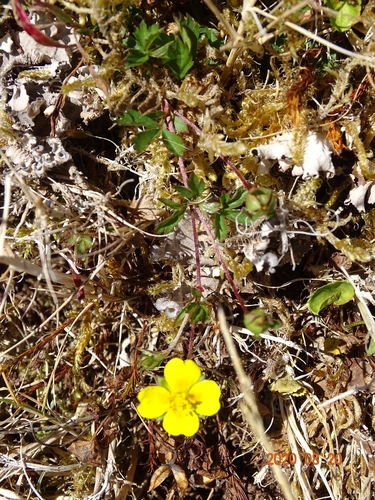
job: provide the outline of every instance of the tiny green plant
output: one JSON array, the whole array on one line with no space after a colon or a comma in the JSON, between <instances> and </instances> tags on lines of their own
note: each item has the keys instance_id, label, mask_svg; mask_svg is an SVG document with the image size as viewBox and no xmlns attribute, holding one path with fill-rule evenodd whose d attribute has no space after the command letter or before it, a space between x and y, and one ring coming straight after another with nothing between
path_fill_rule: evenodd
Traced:
<instances>
[{"instance_id":1,"label":"tiny green plant","mask_svg":"<svg viewBox=\"0 0 375 500\"><path fill-rule=\"evenodd\" d=\"M152 141L158 137L161 137L163 142L167 149L177 156L181 156L184 154L185 148L183 140L175 133L163 128L165 113L161 111L158 112L142 114L137 111L129 108L118 121L119 124L127 126L142 127L145 129L136 134L133 139L135 149L139 152L143 151ZM178 117L174 117L173 120L175 130L179 132L187 132L187 125Z\"/></svg>"},{"instance_id":2,"label":"tiny green plant","mask_svg":"<svg viewBox=\"0 0 375 500\"><path fill-rule=\"evenodd\" d=\"M264 310L261 308L257 308L244 315L244 323L245 327L253 333L257 340L260 336L260 335L269 329L277 329L281 327L282 323L274 318Z\"/></svg>"},{"instance_id":3,"label":"tiny green plant","mask_svg":"<svg viewBox=\"0 0 375 500\"><path fill-rule=\"evenodd\" d=\"M361 0L324 0L324 3L331 9L337 12L337 14L330 17L330 22L333 28L334 28L338 31L342 32L346 31L351 28L352 25L356 23L361 12Z\"/></svg>"},{"instance_id":4,"label":"tiny green plant","mask_svg":"<svg viewBox=\"0 0 375 500\"><path fill-rule=\"evenodd\" d=\"M180 79L184 78L193 66L197 55L198 41L206 39L209 44L219 49L222 42L218 37L218 31L197 24L189 15L188 17L175 20L178 30L178 34L171 33L167 34L156 24L149 26L143 21L135 30L133 36L129 36L123 40L123 44L129 51L126 59L126 67L130 68L146 63L151 59L160 59L165 67L174 73Z\"/></svg>"},{"instance_id":5,"label":"tiny green plant","mask_svg":"<svg viewBox=\"0 0 375 500\"><path fill-rule=\"evenodd\" d=\"M192 173L188 181L188 188L181 186L176 186L175 190L185 199L183 203L178 203L164 198L160 198L160 201L168 207L173 209L173 214L169 218L165 220L157 227L156 232L158 234L168 234L174 229L183 218L189 203L199 198L202 194L205 188L205 184L203 180L199 180L195 173Z\"/></svg>"},{"instance_id":6,"label":"tiny green plant","mask_svg":"<svg viewBox=\"0 0 375 500\"><path fill-rule=\"evenodd\" d=\"M327 284L319 288L313 292L308 301L308 309L315 314L319 314L321 310L331 304L338 305L343 305L353 299L355 291L352 284L343 280Z\"/></svg>"},{"instance_id":7,"label":"tiny green plant","mask_svg":"<svg viewBox=\"0 0 375 500\"><path fill-rule=\"evenodd\" d=\"M181 311L176 318L175 325L179 325L183 320L186 314L188 314L190 323L196 323L200 321L203 323L208 322L209 314L207 306L201 292L197 289L193 287L192 292L193 298Z\"/></svg>"}]
</instances>

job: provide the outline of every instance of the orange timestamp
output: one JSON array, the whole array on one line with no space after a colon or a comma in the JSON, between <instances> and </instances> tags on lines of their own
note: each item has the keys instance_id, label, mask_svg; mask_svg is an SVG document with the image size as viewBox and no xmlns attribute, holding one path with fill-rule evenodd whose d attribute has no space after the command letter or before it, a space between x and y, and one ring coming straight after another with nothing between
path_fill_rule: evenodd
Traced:
<instances>
[{"instance_id":1,"label":"orange timestamp","mask_svg":"<svg viewBox=\"0 0 375 500\"><path fill-rule=\"evenodd\" d=\"M308 466L311 465L319 465L323 458L328 466L341 465L343 461L342 454L340 453L328 453L327 457L323 457L317 453L305 453L301 459L303 464ZM294 453L267 453L267 465L295 465L297 462L297 455Z\"/></svg>"}]
</instances>

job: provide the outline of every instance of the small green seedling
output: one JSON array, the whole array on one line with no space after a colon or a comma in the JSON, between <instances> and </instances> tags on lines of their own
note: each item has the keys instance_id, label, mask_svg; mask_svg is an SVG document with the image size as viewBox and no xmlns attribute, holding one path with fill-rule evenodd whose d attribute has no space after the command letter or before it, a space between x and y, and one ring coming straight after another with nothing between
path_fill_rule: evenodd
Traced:
<instances>
[{"instance_id":1,"label":"small green seedling","mask_svg":"<svg viewBox=\"0 0 375 500\"><path fill-rule=\"evenodd\" d=\"M342 32L346 31L351 28L352 25L356 23L361 12L361 0L346 0L342 1L338 0L324 0L327 7L337 12L337 15L330 17L330 22L333 28L334 28L338 31Z\"/></svg>"},{"instance_id":2,"label":"small green seedling","mask_svg":"<svg viewBox=\"0 0 375 500\"><path fill-rule=\"evenodd\" d=\"M181 311L176 318L174 323L177 327L180 323L181 324L186 314L190 315L189 316L189 320L191 324L200 322L204 323L208 321L209 315L208 309L206 305L205 306L206 301L199 290L193 287L192 292L193 298Z\"/></svg>"},{"instance_id":3,"label":"small green seedling","mask_svg":"<svg viewBox=\"0 0 375 500\"><path fill-rule=\"evenodd\" d=\"M244 315L244 323L245 327L253 333L255 338L259 339L261 334L270 329L277 329L283 326L281 322L271 317L267 312L260 308L257 308Z\"/></svg>"},{"instance_id":4,"label":"small green seedling","mask_svg":"<svg viewBox=\"0 0 375 500\"><path fill-rule=\"evenodd\" d=\"M311 295L308 301L308 309L315 314L319 314L322 309L332 304L339 306L345 304L353 299L355 291L353 286L348 281L337 281L319 288Z\"/></svg>"},{"instance_id":5,"label":"small green seedling","mask_svg":"<svg viewBox=\"0 0 375 500\"><path fill-rule=\"evenodd\" d=\"M188 188L181 186L175 186L175 191L186 200L182 203L177 203L161 197L159 200L168 207L173 209L173 214L161 223L159 225L156 230L156 234L169 234L178 224L183 218L189 203L200 198L205 188L205 184L203 180L199 180L195 173L192 173L188 181Z\"/></svg>"},{"instance_id":6,"label":"small green seedling","mask_svg":"<svg viewBox=\"0 0 375 500\"><path fill-rule=\"evenodd\" d=\"M198 46L200 42L205 42L218 49L224 43L224 39L220 38L218 30L199 25L189 15L188 17L174 20L178 29L178 34L173 33L167 34L164 29L155 24L148 26L143 20L137 29L135 29L134 34L124 38L123 44L129 51L125 60L127 68L138 66L147 62L151 59L159 59L165 67L174 73L179 79L183 79L193 66L197 55Z\"/></svg>"},{"instance_id":7,"label":"small green seedling","mask_svg":"<svg viewBox=\"0 0 375 500\"><path fill-rule=\"evenodd\" d=\"M270 188L260 187L255 190L251 192L249 192L246 198L246 208L249 213L252 222L254 222L261 217L266 216L264 217L270 218L275 215L276 199L274 192Z\"/></svg>"}]
</instances>

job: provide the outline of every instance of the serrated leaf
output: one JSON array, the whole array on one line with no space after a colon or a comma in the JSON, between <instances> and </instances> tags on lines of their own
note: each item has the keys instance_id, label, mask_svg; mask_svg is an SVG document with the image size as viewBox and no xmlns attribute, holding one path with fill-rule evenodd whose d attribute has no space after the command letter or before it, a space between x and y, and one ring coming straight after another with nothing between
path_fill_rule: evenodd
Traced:
<instances>
[{"instance_id":1,"label":"serrated leaf","mask_svg":"<svg viewBox=\"0 0 375 500\"><path fill-rule=\"evenodd\" d=\"M238 221L238 217L240 216L241 212L240 210L229 209L225 209L220 211L220 214L226 218L232 221Z\"/></svg>"},{"instance_id":2,"label":"serrated leaf","mask_svg":"<svg viewBox=\"0 0 375 500\"><path fill-rule=\"evenodd\" d=\"M133 139L133 142L136 150L139 152L143 151L147 146L154 139L160 135L160 129L150 129L138 133Z\"/></svg>"},{"instance_id":3,"label":"serrated leaf","mask_svg":"<svg viewBox=\"0 0 375 500\"><path fill-rule=\"evenodd\" d=\"M184 216L186 209L186 207L184 207L180 210L175 212L172 216L165 220L161 223L159 225L156 229L156 234L169 234L178 224L182 219Z\"/></svg>"},{"instance_id":4,"label":"serrated leaf","mask_svg":"<svg viewBox=\"0 0 375 500\"><path fill-rule=\"evenodd\" d=\"M224 216L220 213L216 213L214 216L214 220L215 234L219 241L222 242L225 238L227 236L228 228Z\"/></svg>"},{"instance_id":5,"label":"serrated leaf","mask_svg":"<svg viewBox=\"0 0 375 500\"><path fill-rule=\"evenodd\" d=\"M187 48L189 52L191 58L194 60L196 56L197 48L197 36L191 28L187 25L180 24L180 35L184 44Z\"/></svg>"},{"instance_id":6,"label":"serrated leaf","mask_svg":"<svg viewBox=\"0 0 375 500\"><path fill-rule=\"evenodd\" d=\"M175 210L178 210L182 208L182 205L174 202L170 200L163 198L159 198L159 202L160 201L167 206Z\"/></svg>"},{"instance_id":7,"label":"serrated leaf","mask_svg":"<svg viewBox=\"0 0 375 500\"><path fill-rule=\"evenodd\" d=\"M145 52L147 52L149 48L157 37L162 33L162 29L155 24L148 27L143 20L139 27L135 30L134 34L134 38L136 39L138 47Z\"/></svg>"},{"instance_id":8,"label":"serrated leaf","mask_svg":"<svg viewBox=\"0 0 375 500\"><path fill-rule=\"evenodd\" d=\"M183 140L176 134L165 129L163 129L162 132L162 138L165 145L168 149L170 151L174 154L179 157L183 156L185 150L185 146Z\"/></svg>"},{"instance_id":9,"label":"serrated leaf","mask_svg":"<svg viewBox=\"0 0 375 500\"><path fill-rule=\"evenodd\" d=\"M123 125L130 126L145 126L143 127L154 129L159 127L158 123L152 119L150 115L144 115L133 109L128 109L124 114L118 121L118 123Z\"/></svg>"},{"instance_id":10,"label":"serrated leaf","mask_svg":"<svg viewBox=\"0 0 375 500\"><path fill-rule=\"evenodd\" d=\"M78 237L77 244L77 254L80 255L85 254L92 246L92 239L90 236L86 235L81 235Z\"/></svg>"},{"instance_id":11,"label":"serrated leaf","mask_svg":"<svg viewBox=\"0 0 375 500\"><path fill-rule=\"evenodd\" d=\"M195 197L197 197L201 196L205 188L205 184L203 180L199 180L195 173L192 173L189 178L188 183L188 185L190 189L195 195Z\"/></svg>"},{"instance_id":12,"label":"serrated leaf","mask_svg":"<svg viewBox=\"0 0 375 500\"><path fill-rule=\"evenodd\" d=\"M180 118L179 117L174 115L173 118L173 122L175 130L180 133L184 133L188 132L188 127L186 123Z\"/></svg>"},{"instance_id":13,"label":"serrated leaf","mask_svg":"<svg viewBox=\"0 0 375 500\"><path fill-rule=\"evenodd\" d=\"M175 43L169 46L167 56L163 59L163 63L180 79L184 78L188 72L192 67L194 63L192 57L188 48L183 43L178 37L175 42Z\"/></svg>"},{"instance_id":14,"label":"serrated leaf","mask_svg":"<svg viewBox=\"0 0 375 500\"><path fill-rule=\"evenodd\" d=\"M353 286L348 281L336 281L319 288L311 295L308 301L308 308L312 313L317 314L326 307L331 304L342 305L350 301L354 296L355 291Z\"/></svg>"}]
</instances>

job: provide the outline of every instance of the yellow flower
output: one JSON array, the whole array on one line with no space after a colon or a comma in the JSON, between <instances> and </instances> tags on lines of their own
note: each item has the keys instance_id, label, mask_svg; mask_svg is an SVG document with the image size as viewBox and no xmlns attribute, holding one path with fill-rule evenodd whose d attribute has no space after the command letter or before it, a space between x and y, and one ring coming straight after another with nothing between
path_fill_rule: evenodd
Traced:
<instances>
[{"instance_id":1,"label":"yellow flower","mask_svg":"<svg viewBox=\"0 0 375 500\"><path fill-rule=\"evenodd\" d=\"M150 419L163 417L163 426L166 432L175 436L182 434L188 437L192 436L199 430L199 415L212 416L220 410L220 388L216 382L209 380L201 380L201 370L193 360L184 361L173 357L166 365L164 369L164 378L161 382L161 386L149 386L142 390L138 395L139 404L137 410L142 417Z\"/></svg>"}]
</instances>

